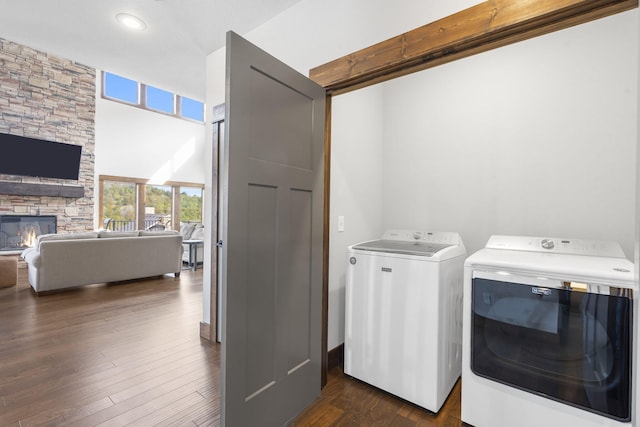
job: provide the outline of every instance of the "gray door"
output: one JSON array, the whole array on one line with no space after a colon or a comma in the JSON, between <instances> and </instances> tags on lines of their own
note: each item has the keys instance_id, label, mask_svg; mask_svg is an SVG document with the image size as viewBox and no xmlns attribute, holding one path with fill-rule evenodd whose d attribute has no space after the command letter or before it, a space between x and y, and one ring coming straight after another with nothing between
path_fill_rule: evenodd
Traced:
<instances>
[{"instance_id":1,"label":"gray door","mask_svg":"<svg viewBox=\"0 0 640 427\"><path fill-rule=\"evenodd\" d=\"M225 156L223 167L227 190L223 195L226 212L222 231L223 305L222 370L222 423L227 426L278 426L286 424L315 399L320 393L321 369L322 242L323 222L323 161L325 94L324 89L230 31L227 35L227 72Z\"/></svg>"}]
</instances>

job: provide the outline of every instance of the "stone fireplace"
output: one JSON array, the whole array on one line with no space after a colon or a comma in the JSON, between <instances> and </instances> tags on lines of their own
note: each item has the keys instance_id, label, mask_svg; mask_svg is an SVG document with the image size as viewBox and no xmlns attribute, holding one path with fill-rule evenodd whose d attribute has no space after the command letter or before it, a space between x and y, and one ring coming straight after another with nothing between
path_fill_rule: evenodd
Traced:
<instances>
[{"instance_id":1,"label":"stone fireplace","mask_svg":"<svg viewBox=\"0 0 640 427\"><path fill-rule=\"evenodd\" d=\"M96 69L0 38L0 69L7 71L0 74L0 133L78 145L82 146L79 179L58 179L0 174L0 215L30 217L37 216L54 218L55 231L62 233L92 230L94 226L94 177ZM38 221L41 233L44 234L45 225ZM47 231L52 232L49 224ZM0 251L0 255L8 253Z\"/></svg>"},{"instance_id":2,"label":"stone fireplace","mask_svg":"<svg viewBox=\"0 0 640 427\"><path fill-rule=\"evenodd\" d=\"M57 233L57 220L56 216L48 215L0 215L0 252L13 251L20 251L28 247L33 247L37 237L43 234Z\"/></svg>"}]
</instances>

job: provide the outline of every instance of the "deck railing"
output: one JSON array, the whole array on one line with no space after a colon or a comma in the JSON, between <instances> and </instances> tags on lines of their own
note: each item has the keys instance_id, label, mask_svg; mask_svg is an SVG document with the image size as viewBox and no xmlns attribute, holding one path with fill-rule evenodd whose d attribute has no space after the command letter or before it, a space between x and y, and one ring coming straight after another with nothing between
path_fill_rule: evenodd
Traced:
<instances>
[{"instance_id":1,"label":"deck railing","mask_svg":"<svg viewBox=\"0 0 640 427\"><path fill-rule=\"evenodd\" d=\"M103 228L110 231L133 231L137 229L135 221L125 220L105 219ZM166 225L157 220L145 220L144 225L144 230L153 229L162 229L163 225L166 229Z\"/></svg>"}]
</instances>

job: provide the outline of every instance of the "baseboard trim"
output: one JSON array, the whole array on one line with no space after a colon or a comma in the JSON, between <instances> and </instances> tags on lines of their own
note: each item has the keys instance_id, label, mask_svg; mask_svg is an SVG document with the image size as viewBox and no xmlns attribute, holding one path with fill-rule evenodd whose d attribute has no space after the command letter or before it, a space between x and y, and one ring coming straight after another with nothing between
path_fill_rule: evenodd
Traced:
<instances>
[{"instance_id":1,"label":"baseboard trim","mask_svg":"<svg viewBox=\"0 0 640 427\"><path fill-rule=\"evenodd\" d=\"M211 341L211 328L209 324L201 321L200 324L200 337L204 338L210 341Z\"/></svg>"},{"instance_id":2,"label":"baseboard trim","mask_svg":"<svg viewBox=\"0 0 640 427\"><path fill-rule=\"evenodd\" d=\"M335 367L344 365L344 344L340 344L340 345L336 347L328 352L328 371Z\"/></svg>"}]
</instances>

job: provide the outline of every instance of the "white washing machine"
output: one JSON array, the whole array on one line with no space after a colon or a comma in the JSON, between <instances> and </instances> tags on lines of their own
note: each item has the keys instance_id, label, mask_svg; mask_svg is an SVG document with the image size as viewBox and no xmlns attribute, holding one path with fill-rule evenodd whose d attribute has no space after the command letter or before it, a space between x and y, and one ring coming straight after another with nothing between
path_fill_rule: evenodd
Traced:
<instances>
[{"instance_id":1,"label":"white washing machine","mask_svg":"<svg viewBox=\"0 0 640 427\"><path fill-rule=\"evenodd\" d=\"M369 241L350 246L347 251L348 262L346 284L345 335L345 373L434 412L439 410L460 375L462 334L462 292L463 264L467 253L458 232L428 232L404 230L393 230L385 233L380 240Z\"/></svg>"},{"instance_id":2,"label":"white washing machine","mask_svg":"<svg viewBox=\"0 0 640 427\"><path fill-rule=\"evenodd\" d=\"M625 256L619 245L614 242L517 236L492 236L484 248L470 256L465 262L463 323L462 420L476 427L562 427L631 426L634 413L633 349L636 335L633 318L634 295L638 291L634 281L634 266Z\"/></svg>"}]
</instances>

